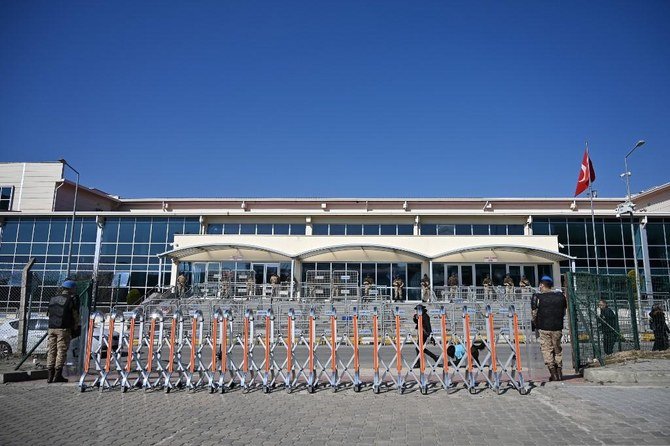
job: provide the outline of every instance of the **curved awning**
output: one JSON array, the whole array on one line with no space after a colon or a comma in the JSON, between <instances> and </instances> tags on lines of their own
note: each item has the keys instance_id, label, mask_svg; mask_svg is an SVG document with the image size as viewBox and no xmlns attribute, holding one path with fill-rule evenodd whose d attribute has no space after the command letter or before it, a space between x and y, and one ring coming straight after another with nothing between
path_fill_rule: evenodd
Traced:
<instances>
[{"instance_id":1,"label":"curved awning","mask_svg":"<svg viewBox=\"0 0 670 446\"><path fill-rule=\"evenodd\" d=\"M362 260L360 261L373 260L381 261L394 259L399 261L406 260L428 260L429 258L423 254L407 249L389 246L370 244L343 244L341 245L327 246L305 251L297 255L296 259L301 260L312 259L319 256L331 254L334 258L339 256L337 254L347 253L350 257L353 254L356 258L350 259L353 261ZM379 253L386 253L388 258L380 258ZM345 261L345 259L335 259Z\"/></svg>"},{"instance_id":2,"label":"curved awning","mask_svg":"<svg viewBox=\"0 0 670 446\"><path fill-rule=\"evenodd\" d=\"M220 243L218 244L207 244L195 245L182 248L178 248L158 254L158 257L168 258L182 261L220 261L229 260L233 261L238 260L261 260L268 261L273 260L282 261L291 260L292 256L286 253L268 248L255 245L234 243Z\"/></svg>"},{"instance_id":3,"label":"curved awning","mask_svg":"<svg viewBox=\"0 0 670 446\"><path fill-rule=\"evenodd\" d=\"M444 258L456 255L477 252L494 252L498 251L516 253L529 256L539 257L553 262L557 262L565 260L573 260L577 258L559 252L535 247L498 244L500 245L489 245L475 246L460 248L444 252L432 258L432 260L443 260Z\"/></svg>"}]
</instances>

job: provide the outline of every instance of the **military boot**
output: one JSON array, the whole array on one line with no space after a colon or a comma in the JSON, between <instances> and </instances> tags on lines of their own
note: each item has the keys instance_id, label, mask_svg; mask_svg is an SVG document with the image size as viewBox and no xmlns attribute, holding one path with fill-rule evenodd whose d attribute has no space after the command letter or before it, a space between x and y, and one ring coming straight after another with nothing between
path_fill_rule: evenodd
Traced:
<instances>
[{"instance_id":1,"label":"military boot","mask_svg":"<svg viewBox=\"0 0 670 446\"><path fill-rule=\"evenodd\" d=\"M52 382L55 383L67 383L68 381L67 379L63 377L62 372L62 368L58 368L56 369L55 370L55 375Z\"/></svg>"},{"instance_id":2,"label":"military boot","mask_svg":"<svg viewBox=\"0 0 670 446\"><path fill-rule=\"evenodd\" d=\"M552 365L547 367L550 373L550 376L549 381L559 381L557 373L556 366Z\"/></svg>"},{"instance_id":3,"label":"military boot","mask_svg":"<svg viewBox=\"0 0 670 446\"><path fill-rule=\"evenodd\" d=\"M564 380L563 379L562 370L562 368L557 366L556 369L557 380L560 381Z\"/></svg>"},{"instance_id":4,"label":"military boot","mask_svg":"<svg viewBox=\"0 0 670 446\"><path fill-rule=\"evenodd\" d=\"M52 383L54 378L55 373L55 369L52 367L53 368L48 368L48 372L47 383Z\"/></svg>"}]
</instances>

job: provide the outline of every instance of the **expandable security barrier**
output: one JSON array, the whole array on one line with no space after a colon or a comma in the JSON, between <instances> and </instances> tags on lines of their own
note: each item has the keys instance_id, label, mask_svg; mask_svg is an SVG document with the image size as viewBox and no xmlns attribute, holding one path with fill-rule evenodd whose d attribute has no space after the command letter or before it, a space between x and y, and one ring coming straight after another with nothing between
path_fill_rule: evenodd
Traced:
<instances>
[{"instance_id":1,"label":"expandable security barrier","mask_svg":"<svg viewBox=\"0 0 670 446\"><path fill-rule=\"evenodd\" d=\"M103 390L120 388L124 392L131 389L162 390L168 393L174 389L203 390L222 393L237 388L247 391L258 390L269 393L281 387L288 392L305 389L311 394L320 388L329 388L333 391L350 388L357 392L368 386L377 394L384 390L402 393L413 388L425 394L431 389L453 391L461 387L474 394L487 388L499 393L512 388L525 395L529 386L524 380L521 345L525 340L515 306L439 305L425 306L382 305L363 304L359 305L300 308L215 308L207 320L198 308L184 313L178 309L168 316L156 309L147 317L139 310L123 313L114 310L105 315L96 312L90 315L84 369L78 384L81 391L94 387ZM115 333L120 340L114 345Z\"/></svg>"}]
</instances>

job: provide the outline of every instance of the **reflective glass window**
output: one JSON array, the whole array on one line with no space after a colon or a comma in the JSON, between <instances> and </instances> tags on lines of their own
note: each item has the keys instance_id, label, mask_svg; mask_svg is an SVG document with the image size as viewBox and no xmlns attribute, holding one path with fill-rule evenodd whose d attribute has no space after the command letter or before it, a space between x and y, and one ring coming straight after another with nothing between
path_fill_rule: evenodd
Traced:
<instances>
[{"instance_id":1,"label":"reflective glass window","mask_svg":"<svg viewBox=\"0 0 670 446\"><path fill-rule=\"evenodd\" d=\"M272 233L272 224L257 224L256 230L256 234L263 235L271 235Z\"/></svg>"},{"instance_id":2,"label":"reflective glass window","mask_svg":"<svg viewBox=\"0 0 670 446\"><path fill-rule=\"evenodd\" d=\"M256 226L256 224L251 223L253 224L240 224L240 234L255 234Z\"/></svg>"},{"instance_id":3,"label":"reflective glass window","mask_svg":"<svg viewBox=\"0 0 670 446\"><path fill-rule=\"evenodd\" d=\"M12 242L16 241L19 225L19 220L7 220L4 225L2 229L2 242Z\"/></svg>"},{"instance_id":4,"label":"reflective glass window","mask_svg":"<svg viewBox=\"0 0 670 446\"><path fill-rule=\"evenodd\" d=\"M396 235L396 225L382 224L381 227L381 235Z\"/></svg>"},{"instance_id":5,"label":"reflective glass window","mask_svg":"<svg viewBox=\"0 0 670 446\"><path fill-rule=\"evenodd\" d=\"M135 235L134 239L135 243L148 243L150 240L150 236L151 226L150 222L146 220L142 220L138 219L135 226Z\"/></svg>"},{"instance_id":6,"label":"reflective glass window","mask_svg":"<svg viewBox=\"0 0 670 446\"><path fill-rule=\"evenodd\" d=\"M345 225L343 224L331 224L330 227L330 235L345 235Z\"/></svg>"},{"instance_id":7,"label":"reflective glass window","mask_svg":"<svg viewBox=\"0 0 670 446\"><path fill-rule=\"evenodd\" d=\"M379 225L377 224L365 224L363 227L363 231L364 235L379 235Z\"/></svg>"},{"instance_id":8,"label":"reflective glass window","mask_svg":"<svg viewBox=\"0 0 670 446\"><path fill-rule=\"evenodd\" d=\"M586 240L585 225L583 222L568 222L568 233L570 244L586 244Z\"/></svg>"},{"instance_id":9,"label":"reflective glass window","mask_svg":"<svg viewBox=\"0 0 670 446\"><path fill-rule=\"evenodd\" d=\"M534 221L532 225L533 233L535 235L550 235L549 227L549 223L543 223Z\"/></svg>"},{"instance_id":10,"label":"reflective glass window","mask_svg":"<svg viewBox=\"0 0 670 446\"><path fill-rule=\"evenodd\" d=\"M358 224L347 224L346 227L346 231L347 235L362 235L362 225Z\"/></svg>"},{"instance_id":11,"label":"reflective glass window","mask_svg":"<svg viewBox=\"0 0 670 446\"><path fill-rule=\"evenodd\" d=\"M312 227L312 234L315 235L328 235L328 225L326 224L314 224Z\"/></svg>"},{"instance_id":12,"label":"reflective glass window","mask_svg":"<svg viewBox=\"0 0 670 446\"><path fill-rule=\"evenodd\" d=\"M647 240L649 245L665 245L665 236L664 231L663 224L659 223L648 223L646 226L647 236Z\"/></svg>"},{"instance_id":13,"label":"reflective glass window","mask_svg":"<svg viewBox=\"0 0 670 446\"><path fill-rule=\"evenodd\" d=\"M306 225L304 224L291 224L291 234L294 235L305 235L306 229Z\"/></svg>"},{"instance_id":14,"label":"reflective glass window","mask_svg":"<svg viewBox=\"0 0 670 446\"><path fill-rule=\"evenodd\" d=\"M230 234L234 235L239 234L240 228L240 224L236 223L227 223L225 224L224 225L224 234Z\"/></svg>"},{"instance_id":15,"label":"reflective glass window","mask_svg":"<svg viewBox=\"0 0 670 446\"><path fill-rule=\"evenodd\" d=\"M151 243L165 243L166 239L167 229L167 221L161 220L157 220L159 221L154 220L152 224L151 237Z\"/></svg>"},{"instance_id":16,"label":"reflective glass window","mask_svg":"<svg viewBox=\"0 0 670 446\"><path fill-rule=\"evenodd\" d=\"M105 223L103 230L103 234L102 241L105 242L112 242L112 243L116 242L117 238L119 223L118 219L113 219L109 218Z\"/></svg>"},{"instance_id":17,"label":"reflective glass window","mask_svg":"<svg viewBox=\"0 0 670 446\"><path fill-rule=\"evenodd\" d=\"M454 235L455 233L455 225L451 224L440 224L438 225L437 226L437 235Z\"/></svg>"},{"instance_id":18,"label":"reflective glass window","mask_svg":"<svg viewBox=\"0 0 670 446\"><path fill-rule=\"evenodd\" d=\"M524 235L524 225L519 225L511 224L507 226L508 235Z\"/></svg>"},{"instance_id":19,"label":"reflective glass window","mask_svg":"<svg viewBox=\"0 0 670 446\"><path fill-rule=\"evenodd\" d=\"M490 235L506 235L507 231L507 225L497 224L491 224L490 227Z\"/></svg>"},{"instance_id":20,"label":"reflective glass window","mask_svg":"<svg viewBox=\"0 0 670 446\"><path fill-rule=\"evenodd\" d=\"M82 222L81 239L82 242L95 242L97 238L97 225L95 220L86 220ZM54 224L52 221L52 232L54 229Z\"/></svg>"},{"instance_id":21,"label":"reflective glass window","mask_svg":"<svg viewBox=\"0 0 670 446\"><path fill-rule=\"evenodd\" d=\"M208 224L207 227L207 234L222 234L223 232L223 224Z\"/></svg>"},{"instance_id":22,"label":"reflective glass window","mask_svg":"<svg viewBox=\"0 0 670 446\"><path fill-rule=\"evenodd\" d=\"M200 232L200 224L198 220L186 220L184 224L184 234L199 234Z\"/></svg>"},{"instance_id":23,"label":"reflective glass window","mask_svg":"<svg viewBox=\"0 0 670 446\"><path fill-rule=\"evenodd\" d=\"M274 234L277 235L288 235L289 233L289 224L274 224Z\"/></svg>"},{"instance_id":24,"label":"reflective glass window","mask_svg":"<svg viewBox=\"0 0 670 446\"><path fill-rule=\"evenodd\" d=\"M32 239L33 226L34 226L33 220L22 219L19 227L18 240L20 242L30 242Z\"/></svg>"},{"instance_id":25,"label":"reflective glass window","mask_svg":"<svg viewBox=\"0 0 670 446\"><path fill-rule=\"evenodd\" d=\"M472 225L467 225L459 224L455 226L456 231L456 235L472 235Z\"/></svg>"},{"instance_id":26,"label":"reflective glass window","mask_svg":"<svg viewBox=\"0 0 670 446\"><path fill-rule=\"evenodd\" d=\"M605 223L605 233L606 241L607 245L623 244L623 241L621 229L621 223Z\"/></svg>"},{"instance_id":27,"label":"reflective glass window","mask_svg":"<svg viewBox=\"0 0 670 446\"><path fill-rule=\"evenodd\" d=\"M474 224L473 227L473 235L489 235L489 227L488 225Z\"/></svg>"},{"instance_id":28,"label":"reflective glass window","mask_svg":"<svg viewBox=\"0 0 670 446\"><path fill-rule=\"evenodd\" d=\"M400 235L413 235L414 227L413 225L409 224L401 224L397 225L397 234Z\"/></svg>"},{"instance_id":29,"label":"reflective glass window","mask_svg":"<svg viewBox=\"0 0 670 446\"><path fill-rule=\"evenodd\" d=\"M437 235L437 225L433 224L423 224L420 226L421 230L421 235Z\"/></svg>"},{"instance_id":30,"label":"reflective glass window","mask_svg":"<svg viewBox=\"0 0 670 446\"><path fill-rule=\"evenodd\" d=\"M119 226L119 233L118 240L120 243L129 242L133 242L134 223L134 219L125 219L120 221Z\"/></svg>"},{"instance_id":31,"label":"reflective glass window","mask_svg":"<svg viewBox=\"0 0 670 446\"><path fill-rule=\"evenodd\" d=\"M49 229L50 223L48 219L37 219L35 223L33 235L33 242L46 242L48 239Z\"/></svg>"}]
</instances>

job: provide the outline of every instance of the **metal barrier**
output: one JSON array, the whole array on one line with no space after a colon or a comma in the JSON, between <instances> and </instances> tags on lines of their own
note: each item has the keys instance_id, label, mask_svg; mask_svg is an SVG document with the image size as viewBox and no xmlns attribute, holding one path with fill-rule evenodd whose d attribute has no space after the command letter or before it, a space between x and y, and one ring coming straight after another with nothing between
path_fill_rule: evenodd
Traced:
<instances>
[{"instance_id":1,"label":"metal barrier","mask_svg":"<svg viewBox=\"0 0 670 446\"><path fill-rule=\"evenodd\" d=\"M237 387L246 392L259 390L269 394L279 386L289 393L304 389L312 394L322 387L335 391L351 388L357 393L367 386L377 395L383 390L403 393L408 389L417 389L424 395L431 389L453 391L461 386L473 394L488 388L499 394L510 388L526 394L529 387L524 380L520 344L525 341L514 304L497 308L450 304L410 307L398 305L353 306L344 304L328 306L257 308L238 306L223 309L214 307L208 323L203 312L196 308L184 313L177 309L168 318L156 308L146 320L141 310L123 313L114 310L105 316L97 312L90 316L84 370L79 381L80 391L93 387L103 390L121 388L124 392L131 389L162 390L168 393L174 389L201 390L224 393ZM116 332L119 338L118 346L112 343Z\"/></svg>"}]
</instances>

